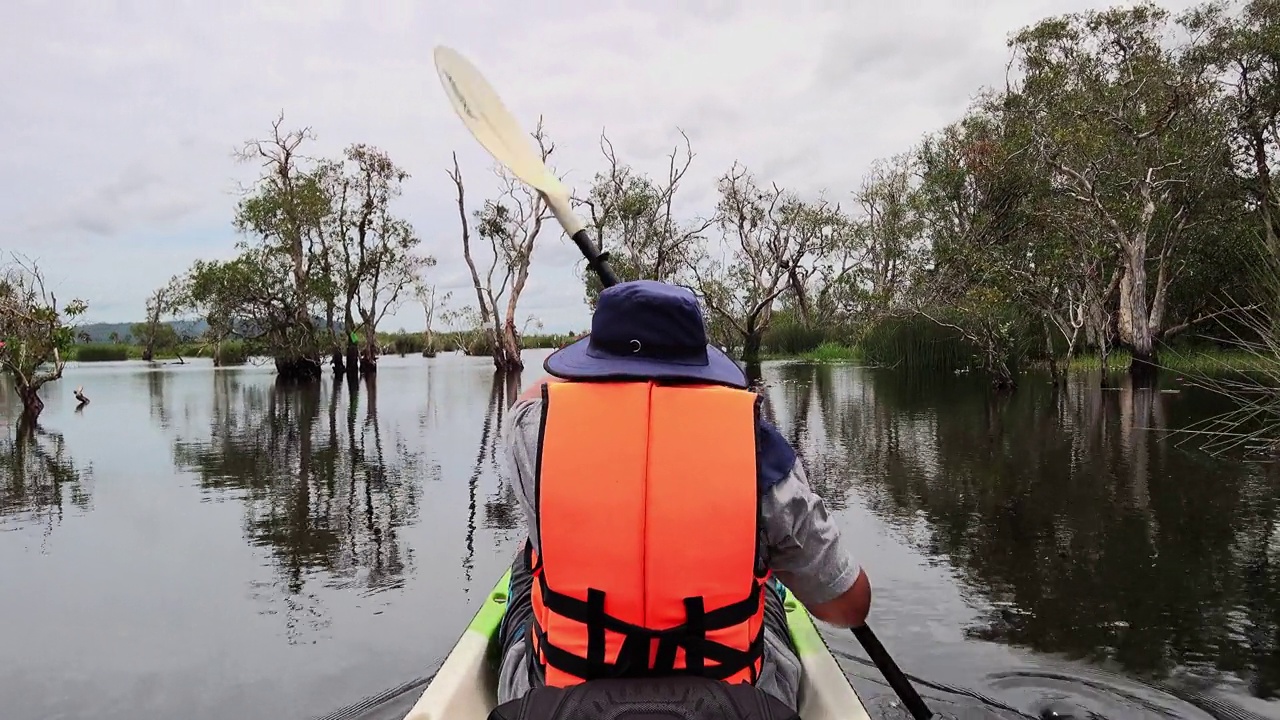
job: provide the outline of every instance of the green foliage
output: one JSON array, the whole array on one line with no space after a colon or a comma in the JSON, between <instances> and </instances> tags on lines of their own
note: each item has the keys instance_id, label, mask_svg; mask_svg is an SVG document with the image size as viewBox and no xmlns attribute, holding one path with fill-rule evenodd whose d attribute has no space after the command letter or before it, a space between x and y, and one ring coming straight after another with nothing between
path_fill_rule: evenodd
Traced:
<instances>
[{"instance_id":1,"label":"green foliage","mask_svg":"<svg viewBox=\"0 0 1280 720\"><path fill-rule=\"evenodd\" d=\"M888 317L865 330L858 345L865 361L875 365L898 368L910 372L950 373L970 366L976 350L957 330L940 325L917 314L906 317Z\"/></svg>"},{"instance_id":2,"label":"green foliage","mask_svg":"<svg viewBox=\"0 0 1280 720\"><path fill-rule=\"evenodd\" d=\"M390 207L408 174L379 149L361 143L348 146L340 160L308 161L301 148L312 137L308 129L285 131L277 119L271 137L246 143L240 158L261 163L264 169L253 189L238 203L233 226L246 237L238 246L241 254L229 261L197 261L182 280L181 309L198 312L210 326L204 340L212 344L234 338L250 341L280 361L276 367L305 379L319 373L321 357L343 341L338 336L338 323L371 339L384 316L403 301L405 290L416 284L419 272L435 261L414 251L421 242L410 223L393 215Z\"/></svg>"},{"instance_id":3,"label":"green foliage","mask_svg":"<svg viewBox=\"0 0 1280 720\"><path fill-rule=\"evenodd\" d=\"M401 334L392 335L390 339L391 352L402 355L412 353L421 355L426 346L424 338L419 334L411 334L405 333Z\"/></svg>"},{"instance_id":4,"label":"green foliage","mask_svg":"<svg viewBox=\"0 0 1280 720\"><path fill-rule=\"evenodd\" d=\"M796 356L812 351L828 341L836 341L836 333L821 326L808 326L792 318L785 316L774 321L764 335L762 343L765 353L771 355Z\"/></svg>"},{"instance_id":5,"label":"green foliage","mask_svg":"<svg viewBox=\"0 0 1280 720\"><path fill-rule=\"evenodd\" d=\"M137 343L145 347L149 347L153 352L163 352L177 346L179 342L179 337L175 327L166 323L137 323L132 328L132 337L136 339Z\"/></svg>"},{"instance_id":6,"label":"green foliage","mask_svg":"<svg viewBox=\"0 0 1280 720\"><path fill-rule=\"evenodd\" d=\"M66 357L76 338L75 328L69 322L84 314L88 307L86 301L75 299L60 308L53 293L46 288L42 273L35 262L15 256L8 265L0 269L0 341L0 367L11 375L14 386L23 400L25 412L33 420L44 407L36 393L43 384L61 377Z\"/></svg>"},{"instance_id":7,"label":"green foliage","mask_svg":"<svg viewBox=\"0 0 1280 720\"><path fill-rule=\"evenodd\" d=\"M872 363L928 372L985 371L996 385L1011 386L1021 366L1047 360L1066 368L1082 353L1150 363L1158 349L1198 332L1220 344L1263 328L1280 338L1280 195L1272 180L1280 165L1280 1L1250 0L1238 15L1225 3L1206 4L1177 18L1151 3L1044 18L1010 35L1014 83L980 93L967 112L919 143L873 165L860 184L831 189L844 204L799 194L734 164L717 178L713 206L686 210L676 198L693 155L687 140L672 152L665 176L651 176L618 159L606 138L602 143L606 163L579 204L620 278L654 278L692 286L703 301L709 340L741 356L835 357L858 353ZM271 139L247 144L244 155L264 164L264 174L237 208L235 226L247 236L234 260L197 262L174 297L209 323L207 340L246 339L272 355L317 357L345 344L341 327L398 354L462 351L505 362L513 346L554 346L569 339L506 332L519 326L505 299L519 296L528 278L534 236L549 217L536 195L507 176L502 193L468 214L458 167L453 169L477 304L446 311L413 275L433 261L413 254L417 234L388 210L407 174L370 145L351 145L340 159L311 162L302 155L309 131L284 132L277 122ZM378 322L412 284L429 325L424 335L376 333ZM134 329L139 340L168 348L175 340ZM593 305L600 288L594 276L584 272L588 302ZM1226 314L1235 305L1251 305L1260 316ZM436 306L448 332L430 332ZM493 257L472 256L487 243Z\"/></svg>"},{"instance_id":8,"label":"green foliage","mask_svg":"<svg viewBox=\"0 0 1280 720\"><path fill-rule=\"evenodd\" d=\"M79 362L103 362L124 361L130 359L132 347L122 344L92 343L73 346L69 354L70 359Z\"/></svg>"},{"instance_id":9,"label":"green foliage","mask_svg":"<svg viewBox=\"0 0 1280 720\"><path fill-rule=\"evenodd\" d=\"M811 351L806 352L801 356L806 359L818 362L840 362L859 361L864 358L863 352L859 348L828 341L821 344Z\"/></svg>"},{"instance_id":10,"label":"green foliage","mask_svg":"<svg viewBox=\"0 0 1280 720\"><path fill-rule=\"evenodd\" d=\"M215 347L206 345L193 352L193 356L211 356L216 352L219 357L219 363L223 366L232 366L245 364L252 353L252 344L241 340L228 340Z\"/></svg>"}]
</instances>

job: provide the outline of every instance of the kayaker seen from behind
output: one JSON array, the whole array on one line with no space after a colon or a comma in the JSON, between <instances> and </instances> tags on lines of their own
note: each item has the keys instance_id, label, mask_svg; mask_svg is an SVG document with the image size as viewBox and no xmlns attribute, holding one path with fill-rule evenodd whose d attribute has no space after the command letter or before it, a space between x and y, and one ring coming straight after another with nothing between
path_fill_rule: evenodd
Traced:
<instances>
[{"instance_id":1,"label":"kayaker seen from behind","mask_svg":"<svg viewBox=\"0 0 1280 720\"><path fill-rule=\"evenodd\" d=\"M610 286L600 294L590 334L548 356L543 366L553 377L529 389L511 409L504 456L525 513L530 538L513 563L509 604L499 633L502 653L497 702L522 698L531 688L576 686L585 679L693 675L752 685L795 710L802 666L788 636L779 580L818 618L843 628L863 625L870 606L870 582L841 539L820 498L813 494L793 447L760 414L761 398L748 390L744 373L728 356L707 342L704 318L692 291L669 284L644 280Z\"/></svg>"}]
</instances>

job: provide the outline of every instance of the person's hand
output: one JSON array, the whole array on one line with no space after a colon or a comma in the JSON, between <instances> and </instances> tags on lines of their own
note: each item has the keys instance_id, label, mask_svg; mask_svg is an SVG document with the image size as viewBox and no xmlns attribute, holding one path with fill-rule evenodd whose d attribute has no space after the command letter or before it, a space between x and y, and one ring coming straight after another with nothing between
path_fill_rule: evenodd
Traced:
<instances>
[{"instance_id":1,"label":"person's hand","mask_svg":"<svg viewBox=\"0 0 1280 720\"><path fill-rule=\"evenodd\" d=\"M853 586L843 594L825 603L813 605L808 608L814 616L837 627L854 628L864 625L871 605L871 587L865 571L860 571Z\"/></svg>"}]
</instances>

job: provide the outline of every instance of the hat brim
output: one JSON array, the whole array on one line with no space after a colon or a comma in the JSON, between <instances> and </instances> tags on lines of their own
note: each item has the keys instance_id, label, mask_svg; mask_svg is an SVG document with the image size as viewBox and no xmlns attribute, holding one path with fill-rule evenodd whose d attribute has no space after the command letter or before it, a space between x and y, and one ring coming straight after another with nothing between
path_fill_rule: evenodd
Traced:
<instances>
[{"instance_id":1,"label":"hat brim","mask_svg":"<svg viewBox=\"0 0 1280 720\"><path fill-rule=\"evenodd\" d=\"M707 345L708 362L704 365L693 365L632 356L605 356L598 353L588 354L589 334L575 342L556 351L546 358L543 365L545 371L554 376L570 380L656 380L716 384L745 389L749 386L745 374L736 362L714 346Z\"/></svg>"}]
</instances>

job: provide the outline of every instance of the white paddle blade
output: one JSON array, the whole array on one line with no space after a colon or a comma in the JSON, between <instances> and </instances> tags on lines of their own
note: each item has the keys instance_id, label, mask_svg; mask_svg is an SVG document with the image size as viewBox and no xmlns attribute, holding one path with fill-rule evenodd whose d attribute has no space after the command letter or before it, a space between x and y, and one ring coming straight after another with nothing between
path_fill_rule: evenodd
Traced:
<instances>
[{"instance_id":1,"label":"white paddle blade","mask_svg":"<svg viewBox=\"0 0 1280 720\"><path fill-rule=\"evenodd\" d=\"M434 60L440 80L456 112L477 141L499 162L521 180L534 188L554 197L567 197L567 192L557 178L549 171L531 140L504 105L494 89L474 66L459 53L445 46L437 46L434 52Z\"/></svg>"}]
</instances>

